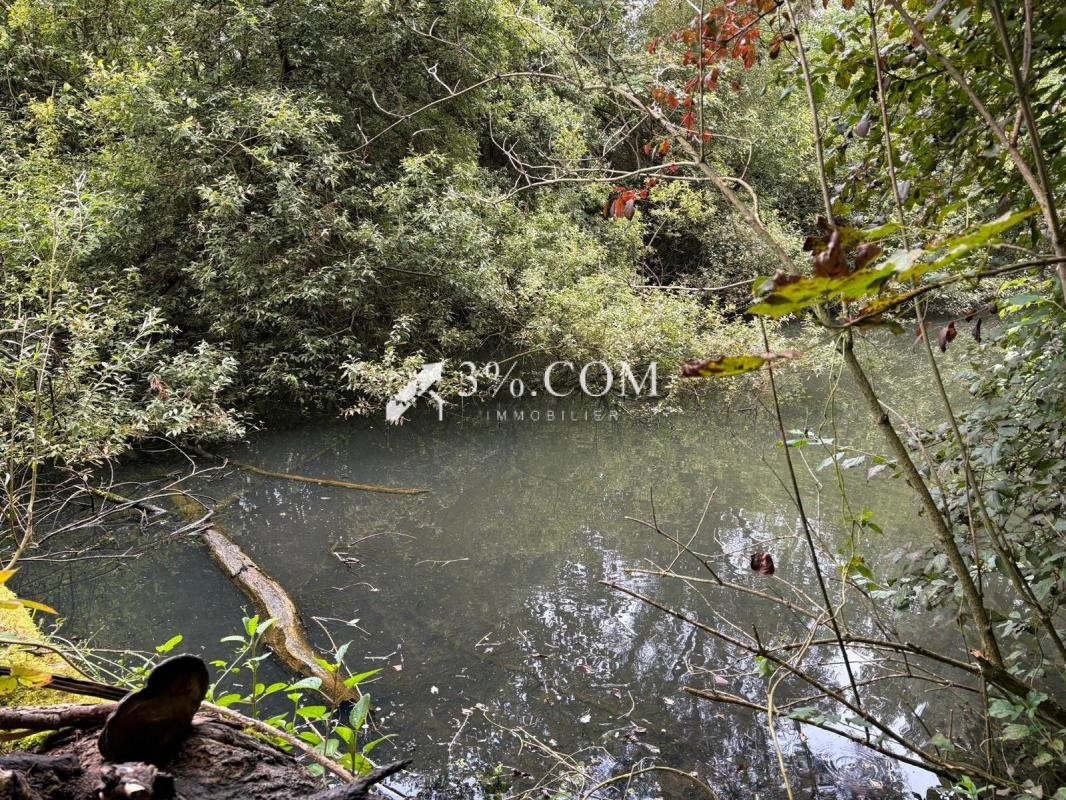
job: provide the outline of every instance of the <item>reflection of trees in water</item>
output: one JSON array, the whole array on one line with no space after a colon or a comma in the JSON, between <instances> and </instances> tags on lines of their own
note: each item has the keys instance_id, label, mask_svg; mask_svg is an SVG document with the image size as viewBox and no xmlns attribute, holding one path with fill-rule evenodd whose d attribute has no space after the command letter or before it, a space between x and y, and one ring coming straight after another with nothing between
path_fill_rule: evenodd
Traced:
<instances>
[{"instance_id":1,"label":"reflection of trees in water","mask_svg":"<svg viewBox=\"0 0 1066 800\"><path fill-rule=\"evenodd\" d=\"M648 730L632 743L622 739L608 749L615 758L613 768L618 775L629 770L637 759L649 757L644 743L662 750L661 762L696 770L721 791L727 789L743 797L759 786L764 797L778 796L781 779L764 721L748 713L731 711L679 694L679 678L690 678L681 662L717 665L719 673L735 672L738 654L729 652L720 643L693 635L691 626L663 614L632 597L612 596L602 602L582 604L581 597L572 595L574 584L563 575L557 584L537 591L527 603L531 615L542 622L548 646L579 658L591 673L555 659L545 666L547 684L581 708L591 694L610 695L603 687L617 686L618 676L626 676L625 688L634 695L633 710L625 719L637 721ZM842 740L822 741L816 751L796 722L779 723L779 738L795 788L804 788L808 797L889 798L906 796L906 788L897 764ZM697 786L672 787L669 776L645 777L653 797L669 791L668 796L699 796ZM759 694L762 679L748 675L729 678L732 690ZM669 583L644 574L638 582L642 591L664 590ZM601 567L608 573L616 563L616 554L604 550ZM621 719L629 702L617 703L616 717ZM582 736L570 737L576 746ZM508 718L518 709L508 708Z\"/></svg>"}]
</instances>

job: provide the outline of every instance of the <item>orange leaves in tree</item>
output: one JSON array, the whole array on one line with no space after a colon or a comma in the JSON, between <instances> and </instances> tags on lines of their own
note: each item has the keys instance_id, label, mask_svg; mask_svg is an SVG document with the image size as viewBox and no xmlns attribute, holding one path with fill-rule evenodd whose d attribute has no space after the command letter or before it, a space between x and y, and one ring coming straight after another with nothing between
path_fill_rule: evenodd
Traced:
<instances>
[{"instance_id":1,"label":"orange leaves in tree","mask_svg":"<svg viewBox=\"0 0 1066 800\"><path fill-rule=\"evenodd\" d=\"M624 218L628 220L633 218L638 200L646 200L648 196L648 188L638 190L630 189L620 186L614 186L609 194L603 210L603 215L609 219L615 219Z\"/></svg>"},{"instance_id":2,"label":"orange leaves in tree","mask_svg":"<svg viewBox=\"0 0 1066 800\"><path fill-rule=\"evenodd\" d=\"M680 66L688 71L688 76L679 82L685 97L680 98L665 87L655 86L651 92L652 100L669 113L682 109L679 113L679 125L692 133L694 139L707 141L711 138L698 127L699 114L693 110L692 100L698 93L717 90L724 73L728 72L727 61L739 62L746 71L757 62L761 40L760 26L779 9L780 0L722 0L686 26L673 32L669 38L680 45L675 52ZM778 34L770 42L770 57L776 59L784 42L791 37L787 34ZM727 76L733 91L741 92L744 86L736 76ZM648 53L656 54L661 40L653 39L648 46Z\"/></svg>"}]
</instances>

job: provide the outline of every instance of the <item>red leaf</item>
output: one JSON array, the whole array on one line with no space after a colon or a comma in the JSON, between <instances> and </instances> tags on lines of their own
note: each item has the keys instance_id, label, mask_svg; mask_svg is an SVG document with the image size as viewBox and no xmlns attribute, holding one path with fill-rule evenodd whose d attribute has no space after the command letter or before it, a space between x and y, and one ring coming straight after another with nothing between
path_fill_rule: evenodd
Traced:
<instances>
[{"instance_id":1,"label":"red leaf","mask_svg":"<svg viewBox=\"0 0 1066 800\"><path fill-rule=\"evenodd\" d=\"M649 41L647 48L647 52L651 55L655 55L658 47L659 39L657 36Z\"/></svg>"},{"instance_id":2,"label":"red leaf","mask_svg":"<svg viewBox=\"0 0 1066 800\"><path fill-rule=\"evenodd\" d=\"M750 566L753 571L764 576L772 576L775 572L775 567L773 559L769 553L761 552L756 552L751 557L750 562Z\"/></svg>"},{"instance_id":3,"label":"red leaf","mask_svg":"<svg viewBox=\"0 0 1066 800\"><path fill-rule=\"evenodd\" d=\"M945 352L948 344L956 338L957 334L956 326L954 321L951 321L939 331L938 344L942 352Z\"/></svg>"},{"instance_id":4,"label":"red leaf","mask_svg":"<svg viewBox=\"0 0 1066 800\"><path fill-rule=\"evenodd\" d=\"M632 219L634 214L635 206L635 202L634 198L630 197L625 203L623 209L623 213L626 219Z\"/></svg>"}]
</instances>

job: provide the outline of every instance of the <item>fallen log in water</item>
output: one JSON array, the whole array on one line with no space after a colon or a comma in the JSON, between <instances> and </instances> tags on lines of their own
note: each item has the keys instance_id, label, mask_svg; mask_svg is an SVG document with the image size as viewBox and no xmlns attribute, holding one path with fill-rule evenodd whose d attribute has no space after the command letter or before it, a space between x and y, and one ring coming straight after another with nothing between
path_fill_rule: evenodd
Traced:
<instances>
[{"instance_id":1,"label":"fallen log in water","mask_svg":"<svg viewBox=\"0 0 1066 800\"><path fill-rule=\"evenodd\" d=\"M110 763L102 758L98 745L99 729L116 704L109 703L92 706L64 706L49 708L10 708L0 711L0 726L26 730L59 728L65 730L34 753L19 752L0 757L0 797L4 800L108 800L112 798L139 798L143 800L169 800L178 796L203 800L358 800L375 797L370 788L404 767L407 762L394 762L352 782L327 790L293 757L240 730L241 726L206 714L196 715L190 735L182 742L175 755L157 767L138 762Z\"/></svg>"},{"instance_id":2,"label":"fallen log in water","mask_svg":"<svg viewBox=\"0 0 1066 800\"><path fill-rule=\"evenodd\" d=\"M226 465L231 465L238 468L261 476L347 489L377 493L408 495L415 495L430 492L427 488L400 487L344 481L339 479L322 478L266 469L247 463L216 455L197 446L188 448L193 452L203 457L221 461Z\"/></svg>"},{"instance_id":3,"label":"fallen log in water","mask_svg":"<svg viewBox=\"0 0 1066 800\"><path fill-rule=\"evenodd\" d=\"M207 525L198 535L206 545L212 558L254 603L261 617L274 619L274 623L264 635L264 640L286 668L298 673L319 678L322 682L321 690L334 704L359 698L359 691L344 685L344 675L326 670L316 659L316 654L309 641L295 604L281 585L270 576L216 525ZM174 502L185 517L192 519L201 517L199 505L184 496L175 496Z\"/></svg>"},{"instance_id":4,"label":"fallen log in water","mask_svg":"<svg viewBox=\"0 0 1066 800\"><path fill-rule=\"evenodd\" d=\"M316 660L316 655L308 640L297 609L285 590L233 542L215 527L209 527L201 535L214 560L256 605L262 618L273 618L274 624L264 635L264 640L283 664L292 671L316 677L322 681L321 689L335 704L347 699L358 699L359 692L344 685L342 674L325 669Z\"/></svg>"}]
</instances>

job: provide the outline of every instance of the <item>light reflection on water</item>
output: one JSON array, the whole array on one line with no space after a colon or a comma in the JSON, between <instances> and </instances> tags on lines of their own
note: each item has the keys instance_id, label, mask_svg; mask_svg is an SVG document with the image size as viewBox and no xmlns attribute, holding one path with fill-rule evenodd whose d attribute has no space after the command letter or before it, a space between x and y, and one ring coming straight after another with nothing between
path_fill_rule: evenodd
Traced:
<instances>
[{"instance_id":1,"label":"light reflection on water","mask_svg":"<svg viewBox=\"0 0 1066 800\"><path fill-rule=\"evenodd\" d=\"M433 493L416 497L379 495L231 473L202 487L217 498L243 488L240 500L216 520L297 599L316 644L354 640L348 659L354 669L386 667L372 690L382 729L396 738L374 754L380 761L412 749L417 767L443 793L478 789L470 776L499 763L534 772L546 762L519 748L513 730L519 727L562 754L594 747L583 758L601 778L654 761L697 772L724 796L782 796L765 721L743 711L698 701L680 691L684 685L711 686L761 701L766 682L750 674L751 664L682 622L599 584L604 579L619 579L664 602L689 608L714 625L714 612L769 640L794 628L770 604L724 592L708 592L710 607L689 586L625 570L671 563L677 548L626 517L651 520L688 538L714 492L696 545L720 556L715 567L724 577L758 586L746 562L754 549L773 552L780 576L816 593L794 511L778 479L780 453L767 411L730 412L734 399L709 409L656 419L561 423L495 423L470 404L465 421L454 413L441 424L430 416L395 429L375 421L330 421L260 434L233 456L265 467L355 481L430 487ZM181 631L189 649L220 655L219 637L235 631L245 599L224 581L194 542L163 547L99 581L74 581L75 568L52 573L46 596L68 615L67 633L94 636L99 645L147 649ZM787 723L778 730L794 785L803 797L903 797L932 785L931 775L878 758L829 733ZM886 532L864 548L876 575L883 555L925 536L902 481L867 480L861 468L850 476L853 506L870 508ZM839 505L830 471L813 473L824 485L814 500L814 478L800 467L818 525L828 538L840 536ZM633 796L699 797L700 791L680 780L651 774L632 783ZM857 447L879 449L857 409L844 407L838 423ZM823 406L793 396L787 409L793 427L818 426ZM882 684L874 697L888 719L903 719L901 685ZM920 381L905 356L887 368L898 376ZM812 469L825 454L814 448L805 454ZM763 406L766 398L758 393L739 406ZM840 685L840 668L828 664L825 674Z\"/></svg>"}]
</instances>

